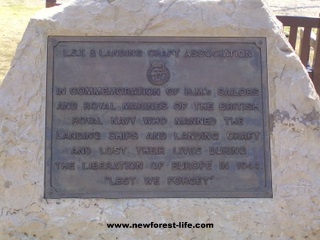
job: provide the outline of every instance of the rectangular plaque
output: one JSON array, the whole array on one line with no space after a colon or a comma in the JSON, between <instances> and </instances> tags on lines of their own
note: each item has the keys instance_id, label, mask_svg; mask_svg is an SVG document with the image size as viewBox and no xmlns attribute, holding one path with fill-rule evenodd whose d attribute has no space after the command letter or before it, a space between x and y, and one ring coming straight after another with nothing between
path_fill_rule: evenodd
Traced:
<instances>
[{"instance_id":1,"label":"rectangular plaque","mask_svg":"<svg viewBox=\"0 0 320 240\"><path fill-rule=\"evenodd\" d=\"M216 197L272 197L269 137L266 38L200 38L156 37L73 37L49 36L48 44L46 127L45 198L62 198L66 197L85 198L99 197L103 198Z\"/></svg>"}]
</instances>

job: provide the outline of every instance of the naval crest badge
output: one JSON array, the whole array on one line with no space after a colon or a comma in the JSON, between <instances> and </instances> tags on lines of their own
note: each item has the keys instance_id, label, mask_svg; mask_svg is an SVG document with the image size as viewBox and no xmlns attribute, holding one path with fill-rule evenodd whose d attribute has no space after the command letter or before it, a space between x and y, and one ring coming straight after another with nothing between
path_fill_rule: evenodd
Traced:
<instances>
[{"instance_id":1,"label":"naval crest badge","mask_svg":"<svg viewBox=\"0 0 320 240\"><path fill-rule=\"evenodd\" d=\"M166 66L166 62L161 60L156 60L158 61L151 61L150 64L149 68L147 72L147 78L151 84L156 85L162 85L168 82L170 78L170 72L168 68Z\"/></svg>"}]
</instances>

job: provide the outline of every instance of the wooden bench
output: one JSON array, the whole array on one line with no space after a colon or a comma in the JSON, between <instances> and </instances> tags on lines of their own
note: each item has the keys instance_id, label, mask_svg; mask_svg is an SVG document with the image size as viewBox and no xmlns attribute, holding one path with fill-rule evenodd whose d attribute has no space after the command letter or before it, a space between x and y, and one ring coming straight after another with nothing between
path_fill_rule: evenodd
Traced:
<instances>
[{"instance_id":1,"label":"wooden bench","mask_svg":"<svg viewBox=\"0 0 320 240\"><path fill-rule=\"evenodd\" d=\"M299 46L299 52L298 54L304 66L306 67L310 77L312 80L318 93L320 94L320 18L303 17L289 16L276 16L283 24L283 26L287 26L290 27L289 38L289 42L295 50ZM300 39L300 43L297 47L297 40L298 30L301 34ZM310 59L310 52L312 46L314 54L312 59ZM316 31L315 38L310 36L314 35L313 34L312 30Z\"/></svg>"},{"instance_id":2,"label":"wooden bench","mask_svg":"<svg viewBox=\"0 0 320 240\"><path fill-rule=\"evenodd\" d=\"M56 0L46 0L46 8L48 8L60 5L61 4L58 4Z\"/></svg>"}]
</instances>

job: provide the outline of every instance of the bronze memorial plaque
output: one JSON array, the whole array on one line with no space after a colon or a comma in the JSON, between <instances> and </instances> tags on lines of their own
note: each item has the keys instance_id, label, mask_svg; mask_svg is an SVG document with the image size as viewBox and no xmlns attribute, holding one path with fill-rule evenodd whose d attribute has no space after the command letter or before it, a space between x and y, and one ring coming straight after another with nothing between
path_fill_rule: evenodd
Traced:
<instances>
[{"instance_id":1,"label":"bronze memorial plaque","mask_svg":"<svg viewBox=\"0 0 320 240\"><path fill-rule=\"evenodd\" d=\"M146 198L257 197L272 197L268 109L268 96L266 38L212 38L148 37L73 37L49 36L48 44L46 127L45 198Z\"/></svg>"}]
</instances>

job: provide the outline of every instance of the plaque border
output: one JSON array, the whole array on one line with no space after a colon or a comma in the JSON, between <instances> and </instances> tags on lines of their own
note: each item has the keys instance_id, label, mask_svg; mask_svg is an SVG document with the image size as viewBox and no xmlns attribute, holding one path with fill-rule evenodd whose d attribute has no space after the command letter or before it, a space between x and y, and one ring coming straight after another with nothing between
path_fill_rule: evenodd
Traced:
<instances>
[{"instance_id":1,"label":"plaque border","mask_svg":"<svg viewBox=\"0 0 320 240\"><path fill-rule=\"evenodd\" d=\"M110 199L151 198L273 198L272 183L271 161L270 144L270 136L269 132L270 128L268 84L267 46L267 41L266 37L172 37L120 36L48 36L47 45L47 63L46 86L46 99L45 122L45 141L44 188L44 198L52 199L67 198L103 198ZM56 191L51 182L52 176L51 156L52 152L52 139L53 135L52 131L53 101L54 61L53 56L55 47L62 42L72 42L107 42L130 43L144 42L149 43L213 43L255 43L260 48L261 58L261 76L262 104L263 138L265 153L264 159L265 185L260 191L252 192L254 191L225 191L221 192L193 191L190 192L186 191L175 192L177 191L156 192L152 191L148 192L144 191L127 192L119 191L106 192L102 194L99 192L92 193L84 192L80 193L76 192L70 193Z\"/></svg>"}]
</instances>

